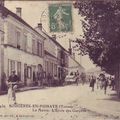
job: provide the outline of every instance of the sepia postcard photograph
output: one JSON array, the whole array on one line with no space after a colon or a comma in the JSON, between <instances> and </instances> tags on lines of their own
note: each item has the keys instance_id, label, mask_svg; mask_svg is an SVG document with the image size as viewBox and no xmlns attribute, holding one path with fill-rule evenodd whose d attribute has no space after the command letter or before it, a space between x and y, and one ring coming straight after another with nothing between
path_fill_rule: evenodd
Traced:
<instances>
[{"instance_id":1,"label":"sepia postcard photograph","mask_svg":"<svg viewBox=\"0 0 120 120\"><path fill-rule=\"evenodd\" d=\"M0 0L0 120L120 120L120 1L118 0Z\"/></svg>"}]
</instances>

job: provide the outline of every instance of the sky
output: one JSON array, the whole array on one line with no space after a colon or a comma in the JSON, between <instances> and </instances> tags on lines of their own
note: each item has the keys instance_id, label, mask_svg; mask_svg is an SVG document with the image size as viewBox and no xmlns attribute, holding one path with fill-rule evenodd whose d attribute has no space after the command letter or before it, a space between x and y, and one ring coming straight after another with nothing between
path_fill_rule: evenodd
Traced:
<instances>
[{"instance_id":1,"label":"sky","mask_svg":"<svg viewBox=\"0 0 120 120\"><path fill-rule=\"evenodd\" d=\"M54 34L55 33L51 33L49 29L49 12L48 8L49 4L60 3L61 3L61 1L57 2L59 1L19 1L15 0L17 1L5 1L5 6L10 10L15 13L16 11L16 7L21 7L22 9L22 18L30 25L34 28L38 25L37 24L41 22L43 26L45 32L46 32L50 35ZM69 45L69 39L75 40L73 39L77 38L75 37L80 38L81 35L83 35L81 22L80 20L82 19L80 15L78 15L78 9L75 9L73 6L72 8L72 14L73 26L73 30L72 32L64 33L58 33L56 34L57 38L57 40L61 45L67 49L68 49ZM95 67L95 65L93 65L92 60L91 62L88 56L78 56L78 51L76 54L76 60L81 63L82 66L87 70L91 68ZM67 3L72 3L72 1L67 1ZM62 1L62 3L66 3L66 1ZM72 47L73 46L76 44L72 43Z\"/></svg>"}]
</instances>

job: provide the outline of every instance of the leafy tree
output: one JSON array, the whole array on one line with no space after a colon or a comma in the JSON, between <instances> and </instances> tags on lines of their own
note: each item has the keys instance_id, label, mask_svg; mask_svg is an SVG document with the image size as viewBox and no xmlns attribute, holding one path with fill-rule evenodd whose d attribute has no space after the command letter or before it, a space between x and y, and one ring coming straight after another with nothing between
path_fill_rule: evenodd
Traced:
<instances>
[{"instance_id":1,"label":"leafy tree","mask_svg":"<svg viewBox=\"0 0 120 120\"><path fill-rule=\"evenodd\" d=\"M79 14L84 18L82 21L82 26L84 34L83 38L82 39L78 38L76 40L79 45L82 54L88 54L93 63L99 66L104 70L107 72L112 74L114 70L113 69L114 65L120 61L120 51L119 53L120 47L120 1L92 1L94 0L88 1L84 1L80 0L82 1L78 1L73 5L77 8L79 8Z\"/></svg>"}]
</instances>

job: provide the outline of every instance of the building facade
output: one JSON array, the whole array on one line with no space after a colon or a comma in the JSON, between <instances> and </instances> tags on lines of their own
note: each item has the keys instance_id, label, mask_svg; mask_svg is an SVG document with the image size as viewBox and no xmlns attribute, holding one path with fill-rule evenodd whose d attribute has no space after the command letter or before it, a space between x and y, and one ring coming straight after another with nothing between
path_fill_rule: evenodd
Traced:
<instances>
[{"instance_id":1,"label":"building facade","mask_svg":"<svg viewBox=\"0 0 120 120\"><path fill-rule=\"evenodd\" d=\"M69 54L65 49L60 46L58 46L58 52L57 56L58 62L58 76L60 80L60 84L63 84L66 76L68 73L68 58Z\"/></svg>"},{"instance_id":2,"label":"building facade","mask_svg":"<svg viewBox=\"0 0 120 120\"><path fill-rule=\"evenodd\" d=\"M0 6L0 58L0 90L6 90L6 82L11 74L12 71L15 70L17 75L19 76L21 83L22 86L33 86L38 84L39 78L38 76L44 72L45 74L45 79L47 83L48 77L50 74L52 82L50 83L60 85L64 84L64 80L69 71L72 67L69 65L71 65L75 62L76 63L74 59L71 59L74 61L70 62L71 58L69 52L64 48L56 41L56 37L55 35L51 37L47 33L43 32L42 28L42 24L38 24L38 26L34 29L27 23L21 18L22 13L21 12L21 8L17 8L16 10L16 14L12 12L3 6Z\"/></svg>"},{"instance_id":3,"label":"building facade","mask_svg":"<svg viewBox=\"0 0 120 120\"><path fill-rule=\"evenodd\" d=\"M3 38L1 35L1 41L2 43L0 47L2 48L0 52L1 57L0 58L2 59L1 62L2 65L1 70L1 78L0 80L3 80L3 76L7 80L12 71L15 70L19 77L23 85L28 86L34 85L36 81L37 77L36 74L41 71L43 65L44 57L44 39L45 39L41 34L36 31L29 25L19 16L21 14L15 14L10 11L6 8L2 6L0 6L0 10L1 14L0 20L2 20L3 24L2 30L4 33L1 32L2 35L3 33ZM1 81L1 86L4 86L5 82L5 80L3 81ZM1 88L4 89L4 88L5 87Z\"/></svg>"},{"instance_id":4,"label":"building facade","mask_svg":"<svg viewBox=\"0 0 120 120\"><path fill-rule=\"evenodd\" d=\"M53 77L55 85L56 84L57 84L61 85L66 74L67 74L68 64L68 55L69 55L67 51L56 41L56 37L54 34L52 37L47 34L48 33L43 32L42 28L42 24L40 22L37 27L35 29L39 32L41 33L42 31L42 35L45 37L44 46L44 55L45 53L44 62L44 68L46 75L47 78L48 74L49 74Z\"/></svg>"},{"instance_id":5,"label":"building facade","mask_svg":"<svg viewBox=\"0 0 120 120\"><path fill-rule=\"evenodd\" d=\"M35 29L45 37L44 46L44 70L46 78L46 83L48 83L48 77L51 76L52 78L51 84L52 82L53 84L54 79L57 79L58 81L57 66L58 66L57 59L57 49L56 45L53 41L51 37L49 35L42 31L42 25L40 22L37 27Z\"/></svg>"}]
</instances>

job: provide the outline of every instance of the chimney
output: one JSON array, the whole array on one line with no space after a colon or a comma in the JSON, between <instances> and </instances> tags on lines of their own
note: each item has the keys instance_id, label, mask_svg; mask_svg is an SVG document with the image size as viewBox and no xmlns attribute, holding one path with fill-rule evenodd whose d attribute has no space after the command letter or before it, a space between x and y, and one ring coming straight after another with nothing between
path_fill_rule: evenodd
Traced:
<instances>
[{"instance_id":1,"label":"chimney","mask_svg":"<svg viewBox=\"0 0 120 120\"><path fill-rule=\"evenodd\" d=\"M38 23L38 27L41 31L42 29L42 23Z\"/></svg>"},{"instance_id":2,"label":"chimney","mask_svg":"<svg viewBox=\"0 0 120 120\"><path fill-rule=\"evenodd\" d=\"M52 37L55 41L56 40L56 36L57 35L53 34Z\"/></svg>"},{"instance_id":3,"label":"chimney","mask_svg":"<svg viewBox=\"0 0 120 120\"><path fill-rule=\"evenodd\" d=\"M18 7L16 9L16 13L20 18L22 14L22 8Z\"/></svg>"}]
</instances>

